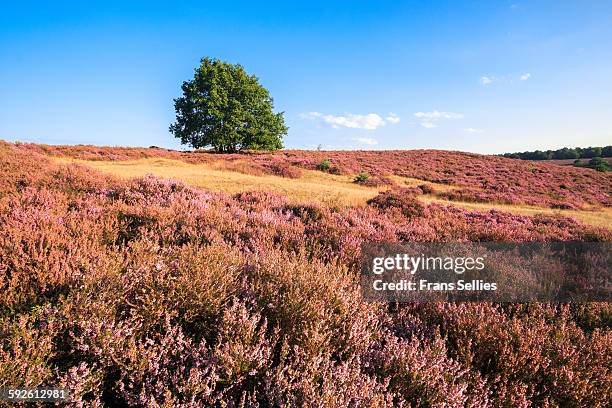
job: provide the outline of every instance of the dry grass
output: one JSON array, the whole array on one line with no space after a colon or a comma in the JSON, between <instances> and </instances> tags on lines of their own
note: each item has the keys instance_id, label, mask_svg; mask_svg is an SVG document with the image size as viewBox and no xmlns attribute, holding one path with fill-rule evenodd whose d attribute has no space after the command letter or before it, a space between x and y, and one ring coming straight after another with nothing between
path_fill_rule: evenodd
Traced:
<instances>
[{"instance_id":1,"label":"dry grass","mask_svg":"<svg viewBox=\"0 0 612 408\"><path fill-rule=\"evenodd\" d=\"M64 163L74 163L83 164L119 177L128 178L143 176L149 174L161 177L181 180L191 185L216 191L221 191L231 194L251 190L273 191L284 194L291 200L296 202L317 201L333 206L349 206L364 205L367 200L376 196L378 192L377 188L360 186L353 183L351 176L333 175L317 171L305 170L299 179L292 179L271 175L256 175L243 173L240 168L227 167L223 162L207 164L191 164L176 160L152 158L129 161L88 161L66 158L54 158L54 160Z\"/></svg>"},{"instance_id":2,"label":"dry grass","mask_svg":"<svg viewBox=\"0 0 612 408\"><path fill-rule=\"evenodd\" d=\"M494 203L484 203L466 202L445 200L434 196L422 196L422 199L427 202L434 202L448 205L452 205L470 210L486 211L492 209L509 212L521 215L533 216L537 214L562 215L560 216L572 217L588 225L600 227L612 228L612 208L607 208L595 210L568 210L554 209L524 205L518 205Z\"/></svg>"},{"instance_id":3,"label":"dry grass","mask_svg":"<svg viewBox=\"0 0 612 408\"><path fill-rule=\"evenodd\" d=\"M192 164L177 160L158 158L150 158L127 161L90 161L57 157L53 159L62 163L76 163L86 165L122 178L130 178L152 174L156 176L181 180L194 186L233 194L249 190L260 190L273 191L284 194L293 202L316 201L335 207L358 206L365 205L366 201L376 196L378 192L389 187L369 187L358 185L352 182L353 176L334 175L318 171L305 170L300 178L292 179L266 174L245 174L251 170L248 165L242 166L239 162L229 165L222 160L208 164ZM492 209L530 216L540 213L555 214L572 217L588 225L612 228L612 208L591 211L569 210L560 210L534 206L491 203L482 203L451 201L428 195L418 197L428 203L434 202L474 210L486 211ZM399 185L411 187L423 184L428 184L438 191L446 191L457 187L404 177L390 176Z\"/></svg>"},{"instance_id":4,"label":"dry grass","mask_svg":"<svg viewBox=\"0 0 612 408\"><path fill-rule=\"evenodd\" d=\"M431 182L416 178L406 177L393 175L387 176L399 186L406 187L417 187L422 185L426 185L430 186L434 189L439 192L449 191L462 188L463 187Z\"/></svg>"}]
</instances>

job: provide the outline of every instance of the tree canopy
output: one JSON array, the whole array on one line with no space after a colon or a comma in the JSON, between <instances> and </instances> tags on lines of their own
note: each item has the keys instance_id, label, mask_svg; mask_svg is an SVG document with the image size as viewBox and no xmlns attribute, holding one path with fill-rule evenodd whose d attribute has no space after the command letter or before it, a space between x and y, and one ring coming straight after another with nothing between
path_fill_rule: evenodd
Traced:
<instances>
[{"instance_id":1,"label":"tree canopy","mask_svg":"<svg viewBox=\"0 0 612 408\"><path fill-rule=\"evenodd\" d=\"M274 150L283 148L282 138L287 132L282 112L274 113L273 101L267 89L262 86L256 76L248 74L242 66L206 57L201 60L200 66L196 68L193 79L183 82L182 87L183 96L174 99L176 121L170 125L170 131L185 144L198 148L211 147L220 152L236 152L244 149L253 150Z\"/></svg>"}]
</instances>

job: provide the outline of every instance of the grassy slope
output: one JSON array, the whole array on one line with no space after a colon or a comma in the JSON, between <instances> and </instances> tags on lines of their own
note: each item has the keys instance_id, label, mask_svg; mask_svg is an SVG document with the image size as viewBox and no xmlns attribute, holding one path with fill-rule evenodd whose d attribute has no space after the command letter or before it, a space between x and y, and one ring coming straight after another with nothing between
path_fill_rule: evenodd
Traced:
<instances>
[{"instance_id":1,"label":"grassy slope","mask_svg":"<svg viewBox=\"0 0 612 408\"><path fill-rule=\"evenodd\" d=\"M333 206L356 206L363 205L385 187L366 187L352 183L352 176L327 174L319 171L305 170L300 178L290 179L272 175L258 175L246 174L226 168L221 161L202 164L192 164L177 160L161 158L151 158L121 161L90 161L57 157L53 160L64 163L79 163L121 177L131 178L151 174L162 177L182 180L191 185L230 194L250 190L270 190L287 195L290 200L297 202L313 200ZM496 209L522 215L534 215L538 213L555 214L573 217L588 225L612 228L612 208L607 208L589 211L575 210L563 210L524 205L516 205L492 203L477 203L445 200L431 195L426 195L419 197L426 202L436 202L472 210L483 210ZM399 185L413 186L423 184L423 180L397 176L392 176L393 180ZM453 186L435 183L428 183L439 191L450 190Z\"/></svg>"},{"instance_id":2,"label":"grassy slope","mask_svg":"<svg viewBox=\"0 0 612 408\"><path fill-rule=\"evenodd\" d=\"M331 161L330 173L352 176L362 171L369 173L375 181L383 177L397 176L415 178L457 187L440 195L453 200L461 201L534 205L540 207L570 209L589 209L593 207L612 207L612 174L581 168L467 153L436 150L375 151L310 151L248 152L244 154L228 154L220 155L208 152L181 152L155 148L102 147L84 145L70 146L54 146L35 144L17 144L18 149L29 153L34 152L49 156L101 161L121 161L151 158L178 160L186 163L211 165L215 168L233 170L247 174L258 175L270 174L296 178L300 170L316 170L323 160L327 159Z\"/></svg>"}]
</instances>

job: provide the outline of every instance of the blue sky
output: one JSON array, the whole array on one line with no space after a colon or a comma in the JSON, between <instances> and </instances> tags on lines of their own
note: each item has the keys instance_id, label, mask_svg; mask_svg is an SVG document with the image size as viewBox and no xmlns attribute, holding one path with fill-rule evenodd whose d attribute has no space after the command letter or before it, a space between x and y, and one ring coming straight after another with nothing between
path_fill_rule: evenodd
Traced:
<instances>
[{"instance_id":1,"label":"blue sky","mask_svg":"<svg viewBox=\"0 0 612 408\"><path fill-rule=\"evenodd\" d=\"M330 1L290 2L122 1L54 2L0 1L0 139L49 143L180 147L167 129L174 117L172 98L179 96L182 81L190 78L201 57L209 56L240 63L269 89L290 128L284 144L289 148L363 149L418 148L450 149L486 153L579 146L612 144L612 3L607 1Z\"/></svg>"}]
</instances>

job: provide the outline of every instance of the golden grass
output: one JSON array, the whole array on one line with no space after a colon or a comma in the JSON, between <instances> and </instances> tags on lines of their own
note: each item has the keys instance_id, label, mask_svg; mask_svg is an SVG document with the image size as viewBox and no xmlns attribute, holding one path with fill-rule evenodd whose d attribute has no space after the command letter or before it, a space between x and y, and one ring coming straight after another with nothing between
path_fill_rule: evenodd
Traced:
<instances>
[{"instance_id":1,"label":"golden grass","mask_svg":"<svg viewBox=\"0 0 612 408\"><path fill-rule=\"evenodd\" d=\"M285 195L293 202L317 201L333 207L354 206L365 205L367 200L377 195L379 191L386 188L360 186L352 182L353 176L333 175L319 171L303 170L301 178L291 179L272 175L243 173L251 170L248 163L233 163L229 165L222 160L208 164L192 164L177 160L158 158L150 158L128 161L88 161L69 158L53 157L59 163L76 163L86 165L98 170L123 178L130 178L152 174L156 176L181 180L191 185L215 191L220 191L231 194L249 190L261 190L278 192ZM492 209L530 216L540 213L573 217L586 224L602 227L612 228L612 208L589 211L569 210L558 210L533 206L490 203L477 203L445 200L431 195L419 196L426 204L432 202L474 210L486 211ZM398 185L413 186L429 184L438 191L445 191L456 187L406 177L390 176Z\"/></svg>"},{"instance_id":2,"label":"golden grass","mask_svg":"<svg viewBox=\"0 0 612 408\"><path fill-rule=\"evenodd\" d=\"M612 228L612 208L606 208L594 210L570 210L554 209L534 206L513 204L491 203L480 203L455 201L447 200L432 196L422 196L423 200L428 203L434 202L446 205L454 205L468 210L487 211L493 209L499 210L521 215L532 216L538 214L560 215L567 217L572 217L588 225L601 227Z\"/></svg>"},{"instance_id":3,"label":"golden grass","mask_svg":"<svg viewBox=\"0 0 612 408\"><path fill-rule=\"evenodd\" d=\"M83 164L101 171L109 173L122 178L129 178L143 176L150 174L161 177L181 180L191 185L215 191L220 191L232 194L249 190L259 190L272 191L284 194L291 200L296 202L311 201L318 201L333 206L351 206L364 205L367 200L377 195L379 189L356 185L350 176L333 175L317 171L303 170L301 178L292 179L271 175L255 175L242 173L239 169L233 170L228 170L223 163L199 164L192 164L176 160L155 158L151 158L128 161L89 161L67 158L53 158L62 163L74 163Z\"/></svg>"}]
</instances>

